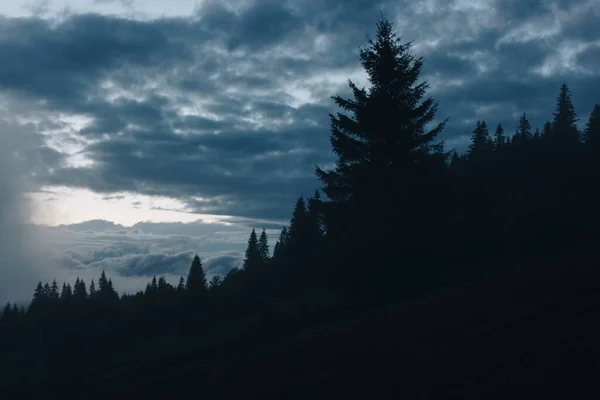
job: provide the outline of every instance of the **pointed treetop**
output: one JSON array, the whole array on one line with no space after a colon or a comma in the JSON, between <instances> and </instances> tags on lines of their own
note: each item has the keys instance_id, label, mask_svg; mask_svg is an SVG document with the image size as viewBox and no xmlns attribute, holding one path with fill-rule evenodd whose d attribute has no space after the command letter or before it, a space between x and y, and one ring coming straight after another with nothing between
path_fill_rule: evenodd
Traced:
<instances>
[{"instance_id":1,"label":"pointed treetop","mask_svg":"<svg viewBox=\"0 0 600 400\"><path fill-rule=\"evenodd\" d=\"M244 265L244 269L250 269L255 267L261 264L262 260L261 252L257 235L255 229L253 229L250 235L248 242L247 248L245 254Z\"/></svg>"},{"instance_id":2,"label":"pointed treetop","mask_svg":"<svg viewBox=\"0 0 600 400\"><path fill-rule=\"evenodd\" d=\"M425 127L432 123L439 104L430 98L425 98L428 82L417 83L423 63L421 58L416 58L410 51L411 43L401 43L391 23L383 16L378 23L376 37L360 50L360 61L369 78L370 85L368 89L359 88L350 80L349 85L353 94L353 99L345 99L338 95L333 97L336 104L351 115L340 114L330 115L331 127L331 141L333 152L338 156L335 169L327 171L317 167L316 174L325 185L324 192L333 202L347 202L355 195L369 197L372 185L390 181L385 176L400 176L397 172L422 171L414 166L427 165L432 156L439 157L441 149L432 142L442 130L446 121L436 125L433 129L426 131ZM427 167L423 171L431 171Z\"/></svg>"},{"instance_id":3,"label":"pointed treetop","mask_svg":"<svg viewBox=\"0 0 600 400\"><path fill-rule=\"evenodd\" d=\"M193 259L188 275L186 283L186 287L187 291L193 294L204 294L207 290L207 282L205 274L200 257L196 254Z\"/></svg>"},{"instance_id":4,"label":"pointed treetop","mask_svg":"<svg viewBox=\"0 0 600 400\"><path fill-rule=\"evenodd\" d=\"M298 198L295 206L290 223L289 233L292 241L296 240L299 237L301 237L305 228L308 214L305 201L302 196Z\"/></svg>"},{"instance_id":5,"label":"pointed treetop","mask_svg":"<svg viewBox=\"0 0 600 400\"><path fill-rule=\"evenodd\" d=\"M176 289L178 290L176 291L181 293L185 291L185 281L183 277L180 277L180 279Z\"/></svg>"},{"instance_id":6,"label":"pointed treetop","mask_svg":"<svg viewBox=\"0 0 600 400\"><path fill-rule=\"evenodd\" d=\"M485 121L477 121L476 127L473 132L471 138L471 144L469 147L468 155L471 157L476 157L483 154L487 151L492 149L492 142L490 138L488 129Z\"/></svg>"},{"instance_id":7,"label":"pointed treetop","mask_svg":"<svg viewBox=\"0 0 600 400\"><path fill-rule=\"evenodd\" d=\"M268 259L270 257L270 253L267 234L266 235L266 231L263 227L263 229L258 242L258 245L260 256L263 261Z\"/></svg>"},{"instance_id":8,"label":"pointed treetop","mask_svg":"<svg viewBox=\"0 0 600 400\"><path fill-rule=\"evenodd\" d=\"M523 113L519 120L516 132L513 138L520 142L524 142L532 138L531 125L529 121L526 116L526 113Z\"/></svg>"},{"instance_id":9,"label":"pointed treetop","mask_svg":"<svg viewBox=\"0 0 600 400\"><path fill-rule=\"evenodd\" d=\"M579 141L579 134L577 124L578 119L571 98L571 93L565 82L562 84L556 103L556 109L553 114L554 118L552 126L552 131L554 135L563 142L568 143L575 143Z\"/></svg>"}]
</instances>

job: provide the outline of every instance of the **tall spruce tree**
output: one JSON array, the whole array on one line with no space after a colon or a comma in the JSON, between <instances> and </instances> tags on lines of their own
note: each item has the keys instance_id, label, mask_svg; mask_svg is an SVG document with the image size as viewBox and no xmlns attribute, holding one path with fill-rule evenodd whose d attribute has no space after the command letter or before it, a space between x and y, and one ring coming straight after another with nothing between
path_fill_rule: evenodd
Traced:
<instances>
[{"instance_id":1,"label":"tall spruce tree","mask_svg":"<svg viewBox=\"0 0 600 400\"><path fill-rule=\"evenodd\" d=\"M433 155L441 155L442 146L432 144L445 125L445 120L426 133L425 127L433 121L438 105L430 98L424 98L428 82L417 83L424 62L411 53L411 43L401 43L391 23L383 17L378 23L375 41L370 39L368 45L360 50L360 61L369 78L370 89L359 88L350 80L349 85L353 93L353 99L345 99L338 95L332 98L338 106L350 113L350 116L340 113L330 114L331 126L331 142L334 153L338 156L335 169L328 171L316 167L316 174L325 185L324 191L334 202L344 202L354 195L370 197L377 186L395 187L395 182L405 182L405 175L418 171L423 166L426 171L430 169L427 163Z\"/></svg>"}]
</instances>

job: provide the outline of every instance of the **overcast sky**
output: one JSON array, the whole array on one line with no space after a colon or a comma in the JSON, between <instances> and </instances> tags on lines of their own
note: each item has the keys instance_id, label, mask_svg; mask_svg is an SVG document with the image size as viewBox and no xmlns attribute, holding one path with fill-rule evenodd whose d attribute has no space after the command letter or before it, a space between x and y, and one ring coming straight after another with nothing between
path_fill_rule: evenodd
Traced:
<instances>
[{"instance_id":1,"label":"overcast sky","mask_svg":"<svg viewBox=\"0 0 600 400\"><path fill-rule=\"evenodd\" d=\"M550 118L561 82L568 82L581 122L585 122L595 102L600 102L600 42L599 38L600 1L484 0L371 1L367 0L235 0L231 1L171 0L86 0L26 1L2 1L0 27L0 135L9 135L30 179L35 221L48 224L74 223L96 218L129 225L141 220L168 221L216 220L205 214L267 219L274 221L288 220L296 197L312 194L319 184L314 175L314 165L326 166L333 161L329 143L328 112L334 110L330 95L347 92L346 79L366 83L357 58L358 49L373 32L381 11L392 20L405 40L414 42L414 51L425 59L423 77L431 83L430 95L441 102L438 119L451 118L444 135L449 148L464 148L477 119L485 119L492 128L500 121L508 132L514 132L519 113L527 112L534 129Z\"/></svg>"}]
</instances>

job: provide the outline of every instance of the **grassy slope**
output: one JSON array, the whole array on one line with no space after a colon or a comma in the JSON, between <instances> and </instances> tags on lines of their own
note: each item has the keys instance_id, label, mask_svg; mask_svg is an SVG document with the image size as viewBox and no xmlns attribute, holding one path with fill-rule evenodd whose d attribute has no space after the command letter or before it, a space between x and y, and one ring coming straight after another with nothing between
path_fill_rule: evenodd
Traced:
<instances>
[{"instance_id":1,"label":"grassy slope","mask_svg":"<svg viewBox=\"0 0 600 400\"><path fill-rule=\"evenodd\" d=\"M396 398L403 393L411 398L458 395L476 398L501 397L504 390L513 396L521 391L525 383L535 387L535 397L565 389L571 394L591 388L600 367L595 351L599 350L600 273L592 251L508 278L492 280L407 304L393 304L373 310L363 311L274 340L248 346L241 342L229 352L221 350L215 354L199 349L155 359L117 371L106 379L93 382L98 394L117 396L128 393L133 399L194 393L203 398L309 398L340 397Z\"/></svg>"},{"instance_id":2,"label":"grassy slope","mask_svg":"<svg viewBox=\"0 0 600 400\"><path fill-rule=\"evenodd\" d=\"M247 333L237 331L238 326L252 330L258 318L249 315L247 322L226 321L196 337L173 336L147 340L102 367L95 366L83 385L55 382L61 397L110 398L179 398L189 393L191 398L340 398L345 397L396 398L405 393L408 398L459 397L485 398L521 395L524 383L535 386L534 399L564 388L571 398L575 392L591 389L599 371L600 337L600 272L595 251L591 250L508 277L492 279L405 304L395 304L359 311L288 334L257 342L243 340Z\"/></svg>"}]
</instances>

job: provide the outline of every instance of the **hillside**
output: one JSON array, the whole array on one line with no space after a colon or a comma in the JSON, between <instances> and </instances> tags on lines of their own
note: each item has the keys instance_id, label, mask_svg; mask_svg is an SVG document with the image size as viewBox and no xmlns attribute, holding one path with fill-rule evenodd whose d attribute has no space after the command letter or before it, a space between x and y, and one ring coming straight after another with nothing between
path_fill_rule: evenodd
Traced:
<instances>
[{"instance_id":1,"label":"hillside","mask_svg":"<svg viewBox=\"0 0 600 400\"><path fill-rule=\"evenodd\" d=\"M409 398L456 396L460 397L487 398L510 394L525 384L536 390L536 395L551 394L560 389L578 392L592 388L596 373L600 370L595 351L600 350L597 317L600 306L598 262L593 259L595 251L591 250L503 278L497 278L451 290L437 296L367 309L250 346L235 340L218 346L200 348L175 356L171 350L183 348L181 338L162 345L169 351L155 353L161 356L102 372L90 378L81 389L86 391L86 398L162 398L198 392L207 398L239 398L251 393L253 398L336 398L365 396L369 398L397 398L401 394L411 394ZM72 385L62 388L65 396L71 388L74 394L80 390Z\"/></svg>"}]
</instances>

